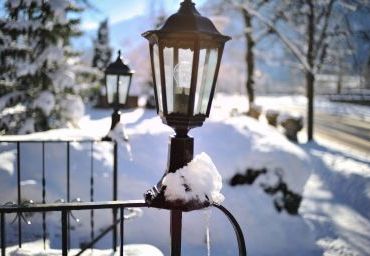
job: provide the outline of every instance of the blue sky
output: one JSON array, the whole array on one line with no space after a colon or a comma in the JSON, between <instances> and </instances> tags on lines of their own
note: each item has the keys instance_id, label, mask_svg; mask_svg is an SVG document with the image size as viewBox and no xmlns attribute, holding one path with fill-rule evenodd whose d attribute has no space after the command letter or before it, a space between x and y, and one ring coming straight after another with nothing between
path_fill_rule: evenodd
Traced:
<instances>
[{"instance_id":1,"label":"blue sky","mask_svg":"<svg viewBox=\"0 0 370 256\"><path fill-rule=\"evenodd\" d=\"M106 19L104 18L109 18L110 25L136 16L143 15L150 15L151 11L158 12L162 10L169 14L175 12L178 8L181 0L90 0L91 4L96 7L97 10L88 10L84 12L82 19L82 26L83 30L95 29L98 25L100 21ZM206 0L192 0L198 6L202 5Z\"/></svg>"}]
</instances>

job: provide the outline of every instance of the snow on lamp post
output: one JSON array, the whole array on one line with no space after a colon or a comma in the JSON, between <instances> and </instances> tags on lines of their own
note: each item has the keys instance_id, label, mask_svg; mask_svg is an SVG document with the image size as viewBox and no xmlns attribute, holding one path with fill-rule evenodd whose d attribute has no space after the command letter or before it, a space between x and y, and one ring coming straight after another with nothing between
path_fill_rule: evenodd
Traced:
<instances>
[{"instance_id":1,"label":"snow on lamp post","mask_svg":"<svg viewBox=\"0 0 370 256\"><path fill-rule=\"evenodd\" d=\"M112 116L111 126L110 130L113 130L120 121L120 106L125 104L127 100L132 78L134 71L129 68L121 59L121 53L119 50L117 60L109 64L105 71L105 77L106 95L108 104L112 106L114 110ZM110 136L105 136L102 140L111 140Z\"/></svg>"},{"instance_id":2,"label":"snow on lamp post","mask_svg":"<svg viewBox=\"0 0 370 256\"><path fill-rule=\"evenodd\" d=\"M149 41L149 45L157 111L163 122L175 130L175 136L170 138L168 168L165 174L172 173L185 166L193 159L193 138L188 136L188 132L191 128L202 126L205 118L209 116L225 41L230 41L230 37L220 34L211 21L196 10L195 5L191 0L184 0L178 12L168 18L161 29L148 31L142 34ZM167 200L165 194L166 187L162 178L160 182L145 194L146 202L154 207L171 209L171 255L181 255L181 238L182 212L207 207L209 203L198 200L193 200L186 202L182 200Z\"/></svg>"}]
</instances>

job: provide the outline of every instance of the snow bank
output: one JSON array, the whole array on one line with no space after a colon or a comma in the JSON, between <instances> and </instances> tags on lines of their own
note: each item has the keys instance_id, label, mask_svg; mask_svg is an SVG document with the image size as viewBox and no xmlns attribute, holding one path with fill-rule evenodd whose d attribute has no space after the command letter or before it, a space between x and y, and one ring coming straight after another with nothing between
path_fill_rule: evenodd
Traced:
<instances>
[{"instance_id":1,"label":"snow bank","mask_svg":"<svg viewBox=\"0 0 370 256\"><path fill-rule=\"evenodd\" d=\"M222 186L222 178L211 159L205 152L195 156L193 160L184 167L178 170L174 173L168 173L163 179L162 183L166 188L164 193L167 201L175 201L179 200L185 202L197 201L200 202L216 203L221 204L224 200L224 196L220 193Z\"/></svg>"},{"instance_id":2,"label":"snow bank","mask_svg":"<svg viewBox=\"0 0 370 256\"><path fill-rule=\"evenodd\" d=\"M230 125L240 133L237 139L241 142L235 141L238 144L233 144L233 139L229 137L229 144L234 146L229 148L229 152L233 148L243 148L244 152L243 157L236 162L236 166L231 175L235 174L235 170L243 171L249 168L256 170L266 168L268 172L268 176L261 176L261 180L266 178L266 182L270 185L274 185L275 181L281 176L283 181L288 185L289 189L299 194L302 194L304 186L312 170L312 166L306 153L296 145L290 142L280 133L274 128L268 126L252 118L244 116L230 118L224 122ZM240 155L239 151L234 153L231 152L221 159L227 163L229 158ZM227 133L227 126L223 132ZM274 179L270 176L276 176ZM241 135L244 137L239 137Z\"/></svg>"},{"instance_id":3,"label":"snow bank","mask_svg":"<svg viewBox=\"0 0 370 256\"><path fill-rule=\"evenodd\" d=\"M42 250L43 244L42 239L37 241L28 243L23 243L21 248L14 246L7 249L7 255L12 256L57 256L62 255L62 251L58 249L50 249L49 241L47 241L46 250ZM148 244L128 244L124 246L124 256L163 256L163 254L160 250L153 246ZM117 254L110 249L103 250L95 249L89 250L82 254L83 255L108 256L118 255L119 249L117 247ZM79 249L70 249L68 255L76 255L79 251Z\"/></svg>"}]
</instances>

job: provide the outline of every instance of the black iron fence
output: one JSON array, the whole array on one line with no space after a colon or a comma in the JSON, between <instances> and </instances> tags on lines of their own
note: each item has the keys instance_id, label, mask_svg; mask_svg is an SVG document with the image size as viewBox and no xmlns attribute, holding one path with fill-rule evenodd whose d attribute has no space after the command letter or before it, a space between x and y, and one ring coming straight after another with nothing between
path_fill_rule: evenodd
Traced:
<instances>
[{"instance_id":1,"label":"black iron fence","mask_svg":"<svg viewBox=\"0 0 370 256\"><path fill-rule=\"evenodd\" d=\"M61 233L62 255L67 255L71 245L70 236L72 211L90 210L90 242L83 245L78 255L82 254L86 249L93 248L95 244L107 234L112 232L112 247L115 251L119 242L120 255L123 255L124 237L125 209L134 208L150 207L143 201L117 201L118 173L117 143L111 142L104 142L96 140L63 141L45 140L43 141L0 141L0 145L14 143L16 150L16 171L15 169L16 177L17 195L16 202L9 202L0 207L0 235L1 255L6 255L7 240L6 221L8 215L16 213L18 243L18 247L22 248L22 221L25 220L24 214L38 212L42 214L42 236L44 244L44 250L47 237L47 231L46 212L59 212L61 221ZM21 159L22 155L21 144L36 143L41 144L41 202L36 203L25 202L22 198L22 189L21 182L22 172ZM47 191L46 187L47 183L46 172L46 145L52 143L56 143L64 145L66 166L65 175L65 184L66 198L54 203L47 202ZM82 202L79 200L71 199L71 147L72 143L76 143L89 145L90 170L88 170L90 178L89 185L90 202ZM94 177L94 146L98 143L112 143L112 201L94 202L95 198L94 188L96 184ZM99 235L94 233L94 210L103 209L112 210L113 215L112 220L112 225L100 231ZM246 255L246 248L243 235L240 227L236 220L228 210L220 205L211 205L222 211L227 217L234 229L238 243L238 249L239 255Z\"/></svg>"},{"instance_id":2,"label":"black iron fence","mask_svg":"<svg viewBox=\"0 0 370 256\"><path fill-rule=\"evenodd\" d=\"M60 212L61 218L61 222L62 234L61 238L62 242L62 254L63 256L68 254L69 242L68 216L71 211L85 210L108 209L119 211L120 217L117 221L111 228L112 228L119 224L119 229L120 247L119 251L121 256L123 255L124 241L124 222L125 224L124 211L127 208L133 208L150 207L143 201L137 200L139 201L115 201L105 202L65 203L43 204L24 206L4 206L0 207L0 233L1 255L6 255L6 236L5 219L6 214L14 213L21 214L27 212L40 212L44 213L49 212ZM238 244L238 249L239 255L246 256L246 248L241 228L231 213L224 207L220 205L214 204L212 206L218 209L223 213L224 213L232 225L234 229ZM80 255L86 248L84 248L76 255ZM97 240L95 239L90 245L91 245Z\"/></svg>"},{"instance_id":3,"label":"black iron fence","mask_svg":"<svg viewBox=\"0 0 370 256\"><path fill-rule=\"evenodd\" d=\"M41 201L38 203L46 204L48 195L47 184L48 182L46 172L46 156L48 152L48 146L58 144L58 154L64 157L65 165L64 178L65 182L64 195L56 201L62 203L67 202L80 201L80 198L72 198L71 193L71 171L72 163L71 159L73 154L72 145L84 145L88 157L90 162L89 170L79 170L89 176L89 198L84 201L95 202L95 187L100 184L94 180L94 147L99 143L107 143L111 144L112 150L112 182L112 193L110 198L106 198L106 200L117 200L118 162L117 154L118 148L116 143L97 140L82 140L70 141L50 140L34 141L36 140L8 141L1 140L0 145L14 145L15 149L15 164L16 186L17 190L16 195L16 201L6 202L6 206L18 205L18 206L31 204L34 200L28 200L33 198L28 198L22 190L22 177L27 166L22 166L24 156L22 150L27 145L31 144L40 146L41 163L39 171L41 174ZM23 214L17 214L16 218L17 224L17 230L18 246L22 248L23 236L23 225L22 223L25 218ZM42 235L44 246L46 246L47 228L46 212L42 212ZM93 209L90 210L90 237L92 241L95 236L95 218ZM114 226L112 236L112 242L115 249L117 242L117 230ZM115 210L113 210L113 224L117 221ZM73 214L69 214L67 219L74 218ZM68 229L71 229L70 221L68 221Z\"/></svg>"}]
</instances>

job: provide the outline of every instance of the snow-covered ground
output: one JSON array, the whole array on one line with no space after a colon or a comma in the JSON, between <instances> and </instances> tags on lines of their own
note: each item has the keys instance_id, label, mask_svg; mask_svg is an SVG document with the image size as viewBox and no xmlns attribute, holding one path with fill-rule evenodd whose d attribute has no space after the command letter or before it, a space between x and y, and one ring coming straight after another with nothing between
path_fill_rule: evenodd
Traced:
<instances>
[{"instance_id":1,"label":"snow-covered ground","mask_svg":"<svg viewBox=\"0 0 370 256\"><path fill-rule=\"evenodd\" d=\"M211 116L202 127L189 132L195 139L195 154L206 152L223 178L221 193L226 197L223 204L234 214L243 229L246 239L248 254L253 255L369 255L370 247L370 164L368 159L341 152L317 143L297 145L290 142L274 128L238 113L246 110L246 100L238 96L216 95ZM154 111L139 109L126 111L122 117L130 143L129 147L123 143L119 148L119 199L141 199L144 192L160 180L166 167L168 144L168 136L173 133L170 128L162 124ZM207 253L206 232L208 224L210 229L211 255L236 255L236 241L232 228L225 217L215 209L185 213L183 220L183 255L203 255ZM142 243L151 244L159 248L167 256L169 252L169 215L166 210L144 209L141 217L129 221L126 226L126 243ZM62 129L22 136L0 137L0 139L57 139L100 138L107 134L110 124L110 111L92 109L88 109L88 114L79 122L80 129ZM108 200L111 183L111 146L102 144L96 146L94 154L96 165L96 186L97 200ZM10 184L14 184L15 150L11 144L0 144L0 182L4 192L0 196L0 202L13 201L16 194ZM72 147L76 155L71 173L72 177L72 197L87 197L88 193L88 165L78 157L87 154L83 146L77 144ZM53 180L53 186L49 186L51 201L64 196L64 180L58 172L64 170L63 159L60 148L50 146L48 150L49 158L58 156L53 165L47 164L48 178ZM298 215L289 215L285 209L278 213L273 203L281 203L284 197L283 192L267 193L263 190L267 187L273 187L281 181L285 182L290 192L303 196ZM22 177L23 187L29 197L35 201L41 197L40 177L30 172ZM235 174L244 174L247 169L260 170L267 169L249 185L230 186L229 183ZM84 224L85 213L75 213L83 222L73 231L72 248L76 246L87 237L89 223ZM35 146L23 147L25 162L33 163L27 169L34 172L39 168L34 160L37 151ZM60 248L60 232L57 225L49 224L50 246L54 249ZM106 213L97 214L96 226L107 224ZM107 238L100 248L109 248L111 242ZM35 243L34 247L40 249L40 244Z\"/></svg>"}]
</instances>

